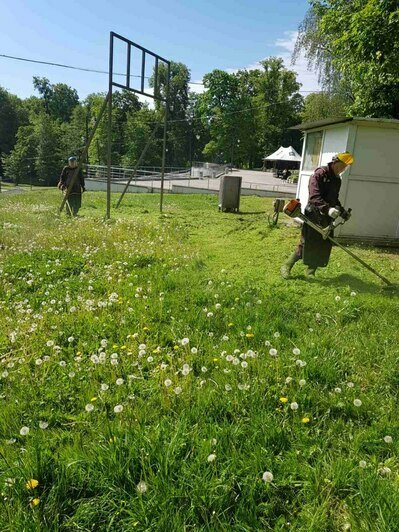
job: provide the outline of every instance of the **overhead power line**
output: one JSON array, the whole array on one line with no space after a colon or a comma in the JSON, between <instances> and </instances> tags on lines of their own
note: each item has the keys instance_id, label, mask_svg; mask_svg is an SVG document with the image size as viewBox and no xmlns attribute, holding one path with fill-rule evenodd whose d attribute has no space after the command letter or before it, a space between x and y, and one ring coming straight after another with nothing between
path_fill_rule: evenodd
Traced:
<instances>
[{"instance_id":1,"label":"overhead power line","mask_svg":"<svg viewBox=\"0 0 399 532\"><path fill-rule=\"evenodd\" d=\"M108 71L84 67L80 67L47 61L37 60L4 54L0 54L0 57L24 62L46 65L56 67L69 69L74 70L109 75ZM204 86L203 82L191 82L191 81L187 84L192 85ZM302 93L326 92L324 91L314 90L316 91L296 91ZM114 72L114 75L126 77L126 73L120 73ZM130 74L130 77L141 78L141 76L139 75ZM145 76L145 79L150 79L150 76Z\"/></svg>"},{"instance_id":2,"label":"overhead power line","mask_svg":"<svg viewBox=\"0 0 399 532\"><path fill-rule=\"evenodd\" d=\"M31 63L40 64L62 68L70 69L80 71L109 75L108 71L102 70L83 67L79 67L65 64L52 62L25 58L3 54L0 54L0 57L19 61ZM126 77L126 74L114 72L113 74L117 76L121 76ZM203 85L202 83L196 82L189 82L190 85ZM130 74L130 78L131 77L141 78L141 75ZM150 79L150 76L145 76L144 75L145 79Z\"/></svg>"}]
</instances>

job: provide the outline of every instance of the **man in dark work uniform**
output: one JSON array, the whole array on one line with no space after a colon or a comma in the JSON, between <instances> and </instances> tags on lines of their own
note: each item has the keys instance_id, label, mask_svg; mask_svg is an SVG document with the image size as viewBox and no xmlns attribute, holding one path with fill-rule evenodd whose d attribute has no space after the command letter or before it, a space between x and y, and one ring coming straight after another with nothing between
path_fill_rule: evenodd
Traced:
<instances>
[{"instance_id":1,"label":"man in dark work uniform","mask_svg":"<svg viewBox=\"0 0 399 532\"><path fill-rule=\"evenodd\" d=\"M68 197L66 205L66 214L76 216L82 204L82 194L85 190L85 184L82 170L80 167L77 177ZM67 190L72 180L78 166L77 158L74 155L68 158L68 165L63 168L58 185L58 188L63 191Z\"/></svg>"},{"instance_id":2,"label":"man in dark work uniform","mask_svg":"<svg viewBox=\"0 0 399 532\"><path fill-rule=\"evenodd\" d=\"M324 228L339 216L346 220L350 215L342 206L339 200L339 193L341 185L340 174L350 165L354 162L353 156L347 152L337 154L327 166L317 168L309 179L309 196L308 203L305 209L305 215L314 223ZM332 243L329 239L325 239L316 231L305 223L302 227L302 233L300 242L295 251L283 265L280 270L283 278L288 279L292 268L296 262L302 259L307 268L307 275L314 276L317 268L327 266L331 254Z\"/></svg>"}]
</instances>

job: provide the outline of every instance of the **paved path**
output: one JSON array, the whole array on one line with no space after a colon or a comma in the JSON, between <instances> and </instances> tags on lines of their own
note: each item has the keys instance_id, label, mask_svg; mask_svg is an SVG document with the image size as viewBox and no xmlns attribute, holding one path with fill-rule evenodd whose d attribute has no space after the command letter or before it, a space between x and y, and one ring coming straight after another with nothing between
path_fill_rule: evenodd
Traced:
<instances>
[{"instance_id":1,"label":"paved path","mask_svg":"<svg viewBox=\"0 0 399 532\"><path fill-rule=\"evenodd\" d=\"M242 176L242 187L247 189L283 192L295 194L297 188L296 184L290 184L285 182L280 179L274 177L272 173L256 171L234 169L230 175L238 175ZM218 191L220 184L220 178L205 178L201 179L195 178L181 179L167 179L167 174L165 177L165 190L171 190L173 185L185 186ZM138 179L136 185L146 186L157 189L160 188L160 179L148 180ZM130 183L134 184L135 180Z\"/></svg>"},{"instance_id":2,"label":"paved path","mask_svg":"<svg viewBox=\"0 0 399 532\"><path fill-rule=\"evenodd\" d=\"M10 195L23 193L25 191L24 189L17 186L14 187L8 188L6 188L2 187L0 195L3 194L5 194Z\"/></svg>"}]
</instances>

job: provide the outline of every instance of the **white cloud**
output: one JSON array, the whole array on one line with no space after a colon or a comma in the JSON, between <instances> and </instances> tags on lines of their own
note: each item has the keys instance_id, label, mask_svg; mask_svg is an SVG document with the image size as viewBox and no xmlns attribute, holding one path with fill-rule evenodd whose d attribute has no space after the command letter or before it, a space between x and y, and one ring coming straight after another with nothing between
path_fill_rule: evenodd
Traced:
<instances>
[{"instance_id":1,"label":"white cloud","mask_svg":"<svg viewBox=\"0 0 399 532\"><path fill-rule=\"evenodd\" d=\"M194 80L194 82L189 83L189 87L192 93L201 94L205 92L206 90L202 82L202 80Z\"/></svg>"},{"instance_id":2,"label":"white cloud","mask_svg":"<svg viewBox=\"0 0 399 532\"><path fill-rule=\"evenodd\" d=\"M305 57L301 53L294 64L292 64L292 57L298 33L297 31L287 31L283 33L283 37L276 40L274 44L276 48L276 53L274 55L282 58L287 68L296 72L298 82L302 84L300 91L305 95L310 92L322 90L318 82L318 75L313 71L309 71ZM262 68L259 60L244 67L238 68L230 68L224 69L229 73L236 73L239 69L253 70Z\"/></svg>"},{"instance_id":3,"label":"white cloud","mask_svg":"<svg viewBox=\"0 0 399 532\"><path fill-rule=\"evenodd\" d=\"M305 93L314 91L322 90L318 82L318 75L313 71L309 71L306 58L301 53L293 66L292 61L292 57L298 33L297 31L286 31L283 38L277 39L275 43L275 46L283 51L278 52L277 55L283 58L286 66L297 73L298 82L302 84L301 91Z\"/></svg>"}]
</instances>

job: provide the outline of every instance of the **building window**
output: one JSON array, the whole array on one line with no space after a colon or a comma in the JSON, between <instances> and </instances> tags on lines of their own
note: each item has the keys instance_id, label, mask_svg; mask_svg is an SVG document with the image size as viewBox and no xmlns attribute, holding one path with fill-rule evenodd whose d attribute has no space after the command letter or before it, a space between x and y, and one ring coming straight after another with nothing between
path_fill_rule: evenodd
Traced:
<instances>
[{"instance_id":1,"label":"building window","mask_svg":"<svg viewBox=\"0 0 399 532\"><path fill-rule=\"evenodd\" d=\"M323 133L322 131L316 131L318 132L308 133L306 139L306 146L302 171L312 171L318 166L321 150L322 143Z\"/></svg>"}]
</instances>

